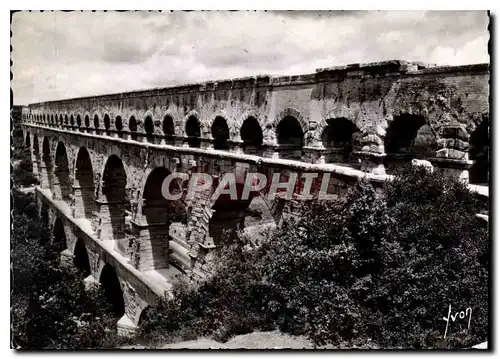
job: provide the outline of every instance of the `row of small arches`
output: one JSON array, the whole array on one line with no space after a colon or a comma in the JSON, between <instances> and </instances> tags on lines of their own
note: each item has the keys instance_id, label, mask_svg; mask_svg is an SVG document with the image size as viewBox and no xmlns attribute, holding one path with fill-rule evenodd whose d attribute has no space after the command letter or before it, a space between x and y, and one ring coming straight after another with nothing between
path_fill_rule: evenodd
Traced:
<instances>
[{"instance_id":1,"label":"row of small arches","mask_svg":"<svg viewBox=\"0 0 500 359\"><path fill-rule=\"evenodd\" d=\"M326 162L349 162L349 157L354 147L360 146L361 131L353 122L345 118L341 117L327 120L320 139L325 149L333 149ZM305 134L304 127L296 117L291 115L285 115L276 126L276 138L281 158L300 159L302 155L302 149L305 143ZM396 153L401 148L408 148L420 129L427 123L421 116L403 116L391 123L386 140L386 152ZM239 132L243 151L252 154L260 154L264 138L261 125L255 117L249 116L244 120ZM144 121L144 133L139 134L154 143L159 136L167 139L166 143L172 143L175 136L175 124L172 116L166 115L160 128L160 121L154 121L149 114ZM230 150L231 136L226 119L220 115L213 120L210 130L214 149L223 150ZM190 115L185 123L185 140L189 147L201 147L202 140L207 140L202 134L202 124L197 115ZM75 126L75 121L74 115L61 115L50 115L49 124ZM138 122L135 116L130 116L128 123L128 129L132 140L138 140ZM122 117L118 115L115 119L115 129L120 134L124 128ZM104 117L104 127L106 131L111 130L111 119L107 113ZM99 116L95 115L93 119L94 129L100 129ZM46 121L49 115L35 115L35 121ZM87 114L84 119L85 128L90 129L90 118ZM435 150L435 137L430 147L426 144L425 148L431 152ZM81 127L81 115L76 115L76 126ZM57 123L52 122L58 119Z\"/></svg>"},{"instance_id":2,"label":"row of small arches","mask_svg":"<svg viewBox=\"0 0 500 359\"><path fill-rule=\"evenodd\" d=\"M155 121L149 115L145 118L143 126L144 133L138 133L139 124L135 116L131 116L128 121L128 131L133 139L137 139L138 135L144 136L153 142L153 138L162 136L173 141L175 137L175 123L171 115L164 116L161 126L159 121ZM302 147L304 140L304 131L299 121L292 116L287 116L279 122L277 129L278 143L286 147ZM241 141L244 148L257 150L262 147L264 138L261 123L253 116L248 116L243 122L239 132ZM84 118L82 127L82 119L80 115L49 115L33 115L35 123L46 123L50 125L69 126L92 130L91 121L88 115ZM216 116L212 123L210 131L215 149L229 150L230 130L226 119L221 116ZM192 147L200 147L203 138L202 133L203 125L197 115L192 115L187 118L184 130L188 145ZM111 128L111 120L107 113L104 117L104 130L109 131L124 132L124 122L121 116L116 117L114 123L114 129ZM95 115L93 119L93 129L101 129L99 116Z\"/></svg>"}]
</instances>

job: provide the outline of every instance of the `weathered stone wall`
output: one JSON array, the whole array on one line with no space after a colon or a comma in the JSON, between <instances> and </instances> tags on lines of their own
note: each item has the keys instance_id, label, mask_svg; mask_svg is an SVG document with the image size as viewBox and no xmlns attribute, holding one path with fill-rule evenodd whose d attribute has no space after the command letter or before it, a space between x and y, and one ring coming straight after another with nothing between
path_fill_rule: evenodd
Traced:
<instances>
[{"instance_id":1,"label":"weathered stone wall","mask_svg":"<svg viewBox=\"0 0 500 359\"><path fill-rule=\"evenodd\" d=\"M443 127L457 124L464 127L469 135L483 117L489 115L489 76L487 64L455 67L437 67L423 68L424 65L396 61L391 62L317 70L315 74L285 77L260 77L213 82L187 86L51 102L30 105L24 114L31 122L51 124L53 117L56 124L62 117L64 126L66 116L84 119L87 115L91 120L87 129L83 120L79 129L68 124L69 129L101 133L105 132L103 120L106 115L110 118L110 131L116 130L114 124L117 116L121 116L124 134L128 131L128 122L132 116L137 120L137 133L145 135L144 121L149 116L153 119L155 135L162 136L162 123L165 116L171 116L175 124L175 135L182 139L185 135L185 124L190 115L198 118L201 124L201 137L207 140L211 139L210 127L218 115L226 120L230 131L230 140L239 143L241 139L239 131L244 121L251 116L257 119L263 131L265 145L276 146L276 125L286 116L293 116L300 124L304 133L306 147L321 149L321 137L329 118L346 118L354 123L362 134L363 152L384 154L384 138L387 128L396 115L410 114L423 116L438 138ZM304 160L316 162L321 159L312 152ZM98 127L94 128L93 119L97 116Z\"/></svg>"},{"instance_id":2,"label":"weathered stone wall","mask_svg":"<svg viewBox=\"0 0 500 359\"><path fill-rule=\"evenodd\" d=\"M122 273L116 258L120 258L138 273L168 271L173 267L196 278L206 275L210 268L210 260L222 229L235 229L239 223L245 223L251 203L236 202L220 203L216 199L215 186L197 194L193 199L177 201L177 211L186 216L178 222L179 213L169 212L154 198L145 199L146 184L155 169L164 168L163 174L178 172L188 174L203 172L219 179L226 173L235 173L240 185L247 172L265 173L269 183L274 174L280 174L280 182L286 182L292 174L319 173L318 179L313 184L313 193L318 191L323 174L329 174L328 193L341 196L360 178L364 176L378 186L390 177L385 172L414 157L427 160L446 175L468 181L468 169L472 164L468 157L469 137L478 125L489 117L489 77L487 65L427 68L422 64L394 61L390 62L316 70L315 74L274 78L265 76L138 92L34 104L22 110L22 125L25 141L30 144L34 172L40 177L42 193L63 209L68 246L66 256L71 256L77 237L85 237L93 274L89 278L88 283L99 282L99 274L105 263L115 263L118 278L130 278L126 270ZM343 119L354 125L344 138L351 141L349 162L341 163L345 155L334 157L324 146L324 135L329 125L327 120ZM285 214L294 212L304 184L304 179L296 184L292 201L280 197L265 199L267 187L261 191L268 216L277 222ZM290 147L290 153L299 155L298 160L283 160L285 147L279 145L279 123L293 118L297 130L303 137L303 148ZM240 128L251 116L260 124L263 142L256 155L243 153ZM218 116L225 119L229 132L228 150L213 151L212 124ZM186 137L186 122L191 117L200 122L201 148L190 148L194 142ZM137 322L140 310L126 303L127 321ZM174 120L174 138L163 133L165 116ZM131 289L141 288L141 278L132 276ZM76 229L74 219L89 226L83 231ZM151 217L155 205L166 213ZM153 193L160 193L162 179L158 178ZM324 163L334 158L343 165ZM149 304L148 294L138 294ZM131 290L124 289L125 296L133 296ZM47 213L48 221L53 221L52 214ZM397 142L407 136L407 143ZM121 120L123 128L115 126ZM70 195L61 195L69 189Z\"/></svg>"},{"instance_id":3,"label":"weathered stone wall","mask_svg":"<svg viewBox=\"0 0 500 359\"><path fill-rule=\"evenodd\" d=\"M367 176L377 183L383 182L387 177L367 174L355 169L325 164L311 164L210 150L148 144L90 134L83 134L25 124L25 130L31 141L48 142L52 152L46 154L51 161L56 145L65 147L68 158L68 172L73 185L71 198L55 198L71 207L71 216L89 220L97 238L104 241L113 240L117 242L115 249L137 268L144 270L168 268L170 260L169 253L178 259L180 255L175 244L170 249L169 226L167 222L163 228L157 223L149 224L143 207L145 185L152 172L158 168L165 168L168 173L179 172L190 174L199 172L211 174L216 180L227 173L236 173L239 183L243 183L247 173L264 173L269 183L261 192L265 196L274 174L281 173L280 182L286 182L291 172L297 173L299 179L295 187L293 200L289 203L279 197L264 202L275 221L279 221L283 213L292 212L302 192L303 182L302 173L317 172L319 177L312 187L317 193L323 173L330 173L328 193L341 196L360 177ZM214 211L214 187L195 195L194 199L180 204L187 213L184 242L179 245L187 247L190 264L188 270L192 269L199 274L204 272L205 257L214 247L214 240L209 232ZM123 167L125 194L119 204L109 202L103 194L103 175L112 155ZM94 189L83 192L79 181L77 157L86 150L89 154L88 163L79 165L91 172L86 175L94 182L85 186ZM56 193L61 190L56 188L60 183L48 180L46 190ZM83 206L90 206L95 210L90 213ZM233 211L230 202L225 212ZM111 186L118 186L112 177ZM47 172L49 178L56 174ZM161 193L161 188L156 188L157 193ZM234 221L235 219L228 218L228 223ZM184 265L189 261L184 258ZM161 181L156 186L161 187Z\"/></svg>"}]
</instances>

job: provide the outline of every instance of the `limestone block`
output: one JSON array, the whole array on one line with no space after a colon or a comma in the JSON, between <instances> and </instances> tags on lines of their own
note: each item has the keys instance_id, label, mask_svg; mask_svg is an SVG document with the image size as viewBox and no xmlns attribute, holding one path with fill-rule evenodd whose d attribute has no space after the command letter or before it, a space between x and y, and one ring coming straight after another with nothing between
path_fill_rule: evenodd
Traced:
<instances>
[{"instance_id":1,"label":"limestone block","mask_svg":"<svg viewBox=\"0 0 500 359\"><path fill-rule=\"evenodd\" d=\"M436 153L436 157L463 160L467 160L468 158L468 153L463 151L461 151L451 148L444 148L442 149L437 151Z\"/></svg>"},{"instance_id":2,"label":"limestone block","mask_svg":"<svg viewBox=\"0 0 500 359\"><path fill-rule=\"evenodd\" d=\"M460 126L448 126L442 128L442 137L445 138L453 138L460 139L466 141L468 141L469 136L464 127Z\"/></svg>"}]
</instances>

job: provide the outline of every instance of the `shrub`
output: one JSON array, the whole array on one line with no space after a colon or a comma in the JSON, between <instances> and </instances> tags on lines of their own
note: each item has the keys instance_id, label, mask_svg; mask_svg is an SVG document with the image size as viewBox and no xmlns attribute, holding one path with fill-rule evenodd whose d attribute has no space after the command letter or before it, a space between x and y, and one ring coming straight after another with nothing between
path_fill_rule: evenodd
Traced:
<instances>
[{"instance_id":1,"label":"shrub","mask_svg":"<svg viewBox=\"0 0 500 359\"><path fill-rule=\"evenodd\" d=\"M111 312L104 298L102 291L86 291L83 282L83 276L73 268L66 268L59 265L59 253L51 243L49 231L38 218L38 211L32 195L25 195L14 189L13 224L11 243L11 259L12 263L11 278L11 299L12 347L20 349L72 349L114 347L119 341L116 337L116 319L111 316Z\"/></svg>"},{"instance_id":2,"label":"shrub","mask_svg":"<svg viewBox=\"0 0 500 359\"><path fill-rule=\"evenodd\" d=\"M250 250L243 243L239 242L225 248L216 258L217 264L214 275L198 285L191 284L182 279L174 285L172 299L164 299L160 301L159 305L151 310L141 326L140 337L150 340L155 338L164 342L179 337L186 341L202 336L212 335L220 341L224 341L236 334L248 333L259 328L268 329L263 321L262 310L266 296L261 280L258 256L258 251Z\"/></svg>"},{"instance_id":3,"label":"shrub","mask_svg":"<svg viewBox=\"0 0 500 359\"><path fill-rule=\"evenodd\" d=\"M329 343L335 345L374 345L380 347L425 348L467 347L485 340L487 335L489 243L487 228L478 221L476 213L483 206L465 185L447 180L438 174L429 174L425 169L408 166L381 190L376 191L369 182L361 181L342 199L329 202L313 202L304 204L300 218L289 218L257 248L250 248L244 241L231 245L217 260L214 275L197 287L182 285L176 289L174 299L166 300L144 324L143 333L162 333L166 336L175 334L185 339L208 334L225 341L229 336L257 329L280 329L284 332L307 335L318 344ZM447 338L443 338L446 323L442 318L447 316L450 303L454 312L473 307L470 331L466 326L466 321L450 322Z\"/></svg>"}]
</instances>

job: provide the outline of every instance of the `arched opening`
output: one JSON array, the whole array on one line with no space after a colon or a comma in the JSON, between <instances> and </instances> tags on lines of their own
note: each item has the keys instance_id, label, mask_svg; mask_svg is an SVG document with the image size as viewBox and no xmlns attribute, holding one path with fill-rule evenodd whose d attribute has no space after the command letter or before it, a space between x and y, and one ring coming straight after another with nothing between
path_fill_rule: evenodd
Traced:
<instances>
[{"instance_id":1,"label":"arched opening","mask_svg":"<svg viewBox=\"0 0 500 359\"><path fill-rule=\"evenodd\" d=\"M121 116L117 116L115 119L115 127L118 134L118 137L121 138L123 137L123 132L122 134L123 126L123 122Z\"/></svg>"},{"instance_id":2,"label":"arched opening","mask_svg":"<svg viewBox=\"0 0 500 359\"><path fill-rule=\"evenodd\" d=\"M47 229L49 228L49 211L48 204L44 201L43 200L41 207L40 214L40 218L42 226ZM42 241L41 245L43 245L47 244L48 236L43 235L39 237Z\"/></svg>"},{"instance_id":3,"label":"arched opening","mask_svg":"<svg viewBox=\"0 0 500 359\"><path fill-rule=\"evenodd\" d=\"M90 126L90 120L88 115L86 115L84 119L84 123L86 128L89 128Z\"/></svg>"},{"instance_id":4,"label":"arched opening","mask_svg":"<svg viewBox=\"0 0 500 359\"><path fill-rule=\"evenodd\" d=\"M78 113L76 120L77 126L78 127L80 128L82 124L81 121L81 117Z\"/></svg>"},{"instance_id":5,"label":"arched opening","mask_svg":"<svg viewBox=\"0 0 500 359\"><path fill-rule=\"evenodd\" d=\"M65 146L62 142L59 142L56 149L55 163L54 174L55 175L54 192L55 198L59 200L64 200L68 202L70 201L71 189L71 184L69 174L68 158Z\"/></svg>"},{"instance_id":6,"label":"arched opening","mask_svg":"<svg viewBox=\"0 0 500 359\"><path fill-rule=\"evenodd\" d=\"M25 145L27 148L31 148L30 132L26 132L25 139Z\"/></svg>"},{"instance_id":7,"label":"arched opening","mask_svg":"<svg viewBox=\"0 0 500 359\"><path fill-rule=\"evenodd\" d=\"M281 120L277 127L277 133L279 148L279 153L281 158L289 159L300 160L302 156L303 139L304 135L303 131L298 121L293 116L287 116Z\"/></svg>"},{"instance_id":8,"label":"arched opening","mask_svg":"<svg viewBox=\"0 0 500 359\"><path fill-rule=\"evenodd\" d=\"M103 221L101 229L101 238L112 239L121 239L125 237L124 229L125 227L125 211L129 209L126 194L126 189L127 179L125 170L121 159L115 155L111 155L106 162L102 180L102 193L106 201L102 205L101 212L107 206L109 217L108 221Z\"/></svg>"},{"instance_id":9,"label":"arched opening","mask_svg":"<svg viewBox=\"0 0 500 359\"><path fill-rule=\"evenodd\" d=\"M99 118L97 114L94 117L93 121L94 127L97 131L99 128Z\"/></svg>"},{"instance_id":10,"label":"arched opening","mask_svg":"<svg viewBox=\"0 0 500 359\"><path fill-rule=\"evenodd\" d=\"M216 117L212 125L211 130L213 141L214 149L219 150L229 150L229 145L228 141L229 137L229 129L226 120L222 117Z\"/></svg>"},{"instance_id":11,"label":"arched opening","mask_svg":"<svg viewBox=\"0 0 500 359\"><path fill-rule=\"evenodd\" d=\"M55 125L55 121L53 113L51 116L51 125Z\"/></svg>"},{"instance_id":12,"label":"arched opening","mask_svg":"<svg viewBox=\"0 0 500 359\"><path fill-rule=\"evenodd\" d=\"M151 306L147 306L147 307L143 309L141 313L139 318L138 325L140 327L142 326L150 320L150 317L153 312L154 314L154 310ZM145 329L148 330L149 328Z\"/></svg>"},{"instance_id":13,"label":"arched opening","mask_svg":"<svg viewBox=\"0 0 500 359\"><path fill-rule=\"evenodd\" d=\"M471 134L469 140L469 159L475 162L469 170L469 182L475 184L488 185L489 181L489 155L490 147L489 124L489 117L485 116L479 125Z\"/></svg>"},{"instance_id":14,"label":"arched opening","mask_svg":"<svg viewBox=\"0 0 500 359\"><path fill-rule=\"evenodd\" d=\"M201 135L200 124L198 120L195 116L190 116L187 121L186 124L186 134L188 138L187 140L189 147L200 148L201 144Z\"/></svg>"},{"instance_id":15,"label":"arched opening","mask_svg":"<svg viewBox=\"0 0 500 359\"><path fill-rule=\"evenodd\" d=\"M105 114L104 119L104 126L107 134L108 132L109 134L110 126L110 118L108 114Z\"/></svg>"},{"instance_id":16,"label":"arched opening","mask_svg":"<svg viewBox=\"0 0 500 359\"><path fill-rule=\"evenodd\" d=\"M128 125L130 133L131 139L136 140L137 140L137 121L134 116L131 116L129 120L129 124Z\"/></svg>"},{"instance_id":17,"label":"arched opening","mask_svg":"<svg viewBox=\"0 0 500 359\"><path fill-rule=\"evenodd\" d=\"M39 181L41 181L40 157L39 145L39 141L37 136L38 135L34 134L33 139L33 152L34 160L33 167L34 173L38 180Z\"/></svg>"},{"instance_id":18,"label":"arched opening","mask_svg":"<svg viewBox=\"0 0 500 359\"><path fill-rule=\"evenodd\" d=\"M328 163L332 163L347 164L351 162L350 159L353 147L352 142L353 134L359 131L356 125L347 119L345 118L327 119L327 125L322 135L322 142L325 149L325 161Z\"/></svg>"},{"instance_id":19,"label":"arched opening","mask_svg":"<svg viewBox=\"0 0 500 359\"><path fill-rule=\"evenodd\" d=\"M229 194L221 195L215 202L212 207L213 214L209 221L208 230L208 234L213 240L216 246L223 246L232 244L238 237L241 231L249 231L251 237L255 237L258 232L258 227L269 224L273 219L267 206L263 199L258 192L251 192L248 199L242 199L242 195L244 183L236 183L237 193L237 200L231 199Z\"/></svg>"},{"instance_id":20,"label":"arched opening","mask_svg":"<svg viewBox=\"0 0 500 359\"><path fill-rule=\"evenodd\" d=\"M64 120L64 125L66 125L66 127L69 123L69 119L67 114L66 113Z\"/></svg>"},{"instance_id":21,"label":"arched opening","mask_svg":"<svg viewBox=\"0 0 500 359\"><path fill-rule=\"evenodd\" d=\"M248 117L244 122L242 126L240 131L241 139L243 142L242 148L244 153L259 155L262 155L262 150L263 136L261 127L257 120L253 117Z\"/></svg>"},{"instance_id":22,"label":"arched opening","mask_svg":"<svg viewBox=\"0 0 500 359\"><path fill-rule=\"evenodd\" d=\"M103 269L101 273L100 279L100 283L104 291L105 296L109 304L111 304L112 310L116 318L123 316L125 312L125 308L122 290L118 277L114 269L110 264L106 264Z\"/></svg>"},{"instance_id":23,"label":"arched opening","mask_svg":"<svg viewBox=\"0 0 500 359\"><path fill-rule=\"evenodd\" d=\"M82 238L78 238L75 245L74 251L73 264L82 274L85 278L91 274L90 268L90 264L87 249L84 242Z\"/></svg>"},{"instance_id":24,"label":"arched opening","mask_svg":"<svg viewBox=\"0 0 500 359\"><path fill-rule=\"evenodd\" d=\"M70 117L70 125L72 126L76 125L75 124L74 116L72 114Z\"/></svg>"},{"instance_id":25,"label":"arched opening","mask_svg":"<svg viewBox=\"0 0 500 359\"><path fill-rule=\"evenodd\" d=\"M162 188L164 181L171 172L165 167L157 167L149 175L146 181L143 193L142 206L142 212L146 220L148 227L151 250L152 261L141 263L139 268L143 270L164 268L168 268L169 246L169 227L171 223L176 222L187 223L187 218L186 207L182 200L175 200L167 199L162 192ZM173 195L182 192L176 180L171 181L169 190Z\"/></svg>"},{"instance_id":26,"label":"arched opening","mask_svg":"<svg viewBox=\"0 0 500 359\"><path fill-rule=\"evenodd\" d=\"M47 115L43 114L42 119L43 123L47 122L46 121L46 116Z\"/></svg>"},{"instance_id":27,"label":"arched opening","mask_svg":"<svg viewBox=\"0 0 500 359\"><path fill-rule=\"evenodd\" d=\"M63 123L63 116L64 115L60 114L59 119L59 125L61 125L62 127Z\"/></svg>"},{"instance_id":28,"label":"arched opening","mask_svg":"<svg viewBox=\"0 0 500 359\"><path fill-rule=\"evenodd\" d=\"M41 184L42 188L52 189L52 175L51 177L52 169L52 164L50 152L50 147L48 138L44 137L42 148L42 153Z\"/></svg>"},{"instance_id":29,"label":"arched opening","mask_svg":"<svg viewBox=\"0 0 500 359\"><path fill-rule=\"evenodd\" d=\"M174 143L174 122L172 117L168 115L166 115L163 120L163 125L162 127L165 138L165 140L166 144L170 144L173 145Z\"/></svg>"},{"instance_id":30,"label":"arched opening","mask_svg":"<svg viewBox=\"0 0 500 359\"><path fill-rule=\"evenodd\" d=\"M151 116L147 116L144 122L144 128L146 135L147 141L151 143L154 143L154 125Z\"/></svg>"},{"instance_id":31,"label":"arched opening","mask_svg":"<svg viewBox=\"0 0 500 359\"><path fill-rule=\"evenodd\" d=\"M62 252L66 247L66 237L62 220L58 217L57 217L55 221L53 231L52 246L54 251L58 253Z\"/></svg>"},{"instance_id":32,"label":"arched opening","mask_svg":"<svg viewBox=\"0 0 500 359\"><path fill-rule=\"evenodd\" d=\"M85 218L90 219L94 210L94 177L92 165L89 153L85 147L81 147L78 152L75 169L74 184L73 183L75 203L74 208L74 216L77 218Z\"/></svg>"},{"instance_id":33,"label":"arched opening","mask_svg":"<svg viewBox=\"0 0 500 359\"><path fill-rule=\"evenodd\" d=\"M435 152L437 148L436 138L430 126L426 124L425 118L417 115L404 114L399 116L395 116L393 120L387 128L386 135L384 143L386 155L385 162L386 169L389 173L394 171L403 166L414 158L423 159L435 156Z\"/></svg>"}]
</instances>

